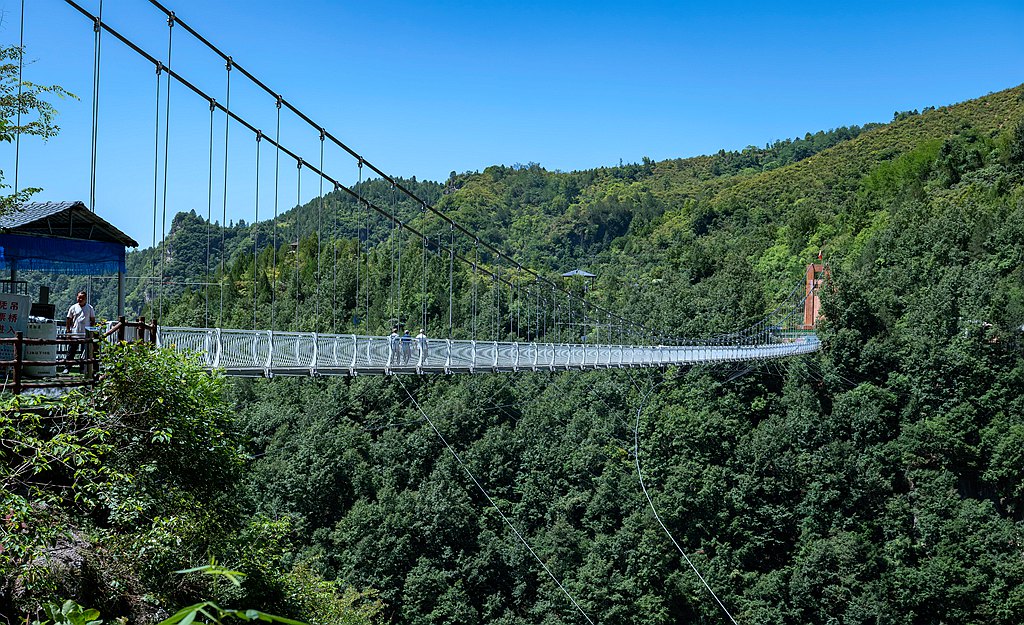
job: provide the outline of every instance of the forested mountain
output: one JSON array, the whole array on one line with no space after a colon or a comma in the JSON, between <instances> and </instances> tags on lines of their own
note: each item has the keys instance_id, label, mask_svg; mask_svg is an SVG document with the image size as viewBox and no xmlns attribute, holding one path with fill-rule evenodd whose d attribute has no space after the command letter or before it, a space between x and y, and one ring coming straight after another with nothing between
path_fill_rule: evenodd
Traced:
<instances>
[{"instance_id":1,"label":"forested mountain","mask_svg":"<svg viewBox=\"0 0 1024 625\"><path fill-rule=\"evenodd\" d=\"M280 548L244 551L229 540L202 542L227 567L273 563L237 595L256 602L265 587L273 608L318 622L330 622L314 603L283 600L298 573L377 594L365 617L388 623L555 624L585 621L500 517L504 514L595 623L727 623L727 618L656 521L638 484L637 464L667 530L739 623L1014 624L1024 622L1024 168L1024 87L959 104L896 117L891 124L842 129L742 152L575 172L550 172L535 164L454 174L444 184L418 183L418 194L547 276L578 266L598 274L591 298L673 335L704 336L760 319L821 252L830 270L819 333L825 349L813 357L749 367L467 376L247 380L228 383L226 400L234 416L222 428L243 453L236 481L241 509L194 498L152 521L155 546L194 539L216 523L201 512L227 510L281 541ZM252 255L251 225L226 233L223 249L232 256L209 299L201 288L174 291L161 317L168 323L200 325L208 301L226 326L250 327L255 316L287 328L374 332L424 306L433 322L447 317L447 261L381 221L362 246L355 241L363 213L334 194L341 239L309 237L318 200L283 216L290 243ZM205 263L206 225L200 217L180 214L165 252L166 275L183 276ZM366 191L432 236L449 236L439 221L392 197L390 186L370 180ZM176 559L157 549L132 556L153 580L159 564L200 566L204 557L186 548ZM456 327L471 316L472 270L461 266L454 277ZM398 268L411 286L362 310L356 283L387 294ZM162 583L153 601L180 600L196 590ZM120 615L109 595L82 593L81 601ZM191 445L189 462L202 463L204 450ZM483 253L479 262L497 270L497 261ZM460 253L475 254L473 243L460 243ZM153 263L146 250L133 263Z\"/></svg>"},{"instance_id":2,"label":"forested mountain","mask_svg":"<svg viewBox=\"0 0 1024 625\"><path fill-rule=\"evenodd\" d=\"M1021 433L1024 429L1024 99L1019 88L877 126L800 161L774 168L722 169L722 155L562 175L533 166L454 176L441 205L469 223L493 225L495 239L549 268L584 259L599 276L599 292L618 306L689 335L728 328L762 313L805 264L823 251L833 276L825 299L821 357L759 368L734 380L736 372L700 368L665 373L527 374L514 377L411 381L361 379L333 383L290 380L239 385L244 430L261 456L256 475L268 510L298 518L309 552L320 556L327 575L379 588L395 623L568 623L582 620L442 447L423 414L432 416L471 470L593 618L624 623L724 622L725 618L657 526L638 489L632 455L632 421L641 409L640 456L649 487L672 535L701 569L740 623L1018 623L1024 615L1024 583Z\"/></svg>"},{"instance_id":3,"label":"forested mountain","mask_svg":"<svg viewBox=\"0 0 1024 625\"><path fill-rule=\"evenodd\" d=\"M1024 468L1008 451L1021 418L1022 230L1022 92L1020 88L842 135L821 151L778 166L775 154L748 159L736 153L583 172L548 172L535 165L451 176L438 206L528 262L552 272L582 263L599 275L597 294L619 308L684 336L722 331L759 317L820 250L828 259L835 289L826 296L822 359L753 373L726 383L729 374L699 369L666 377L534 375L512 380L430 381L417 390L426 411L437 413L474 468L595 611L628 622L718 621L719 615L657 531L638 496L629 458L631 413L640 403L632 384L659 384L647 411L641 455L649 457L657 504L671 514L671 530L728 593L743 622L1014 622L1022 615L1021 504L1015 482ZM398 622L537 622L557 612L567 622L577 618L474 493L396 384L388 379L347 382L278 381L243 385L246 430L262 457L256 482L267 485L268 509L300 518L310 546L331 574L379 588Z\"/></svg>"}]
</instances>

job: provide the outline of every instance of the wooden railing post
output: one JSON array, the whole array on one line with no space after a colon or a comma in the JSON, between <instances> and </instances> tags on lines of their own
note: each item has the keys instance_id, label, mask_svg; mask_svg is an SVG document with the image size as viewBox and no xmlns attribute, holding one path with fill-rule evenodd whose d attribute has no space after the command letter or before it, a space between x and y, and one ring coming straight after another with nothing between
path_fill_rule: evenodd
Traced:
<instances>
[{"instance_id":1,"label":"wooden railing post","mask_svg":"<svg viewBox=\"0 0 1024 625\"><path fill-rule=\"evenodd\" d=\"M136 329L136 335L135 340L140 341L146 341L146 328L147 330L146 320L144 316L140 316L138 319Z\"/></svg>"},{"instance_id":2,"label":"wooden railing post","mask_svg":"<svg viewBox=\"0 0 1024 625\"><path fill-rule=\"evenodd\" d=\"M95 363L91 362L94 359L96 351L92 333L87 330L85 338L84 350L85 360L82 365L83 369L83 377L91 383L94 381L96 369Z\"/></svg>"},{"instance_id":3,"label":"wooden railing post","mask_svg":"<svg viewBox=\"0 0 1024 625\"><path fill-rule=\"evenodd\" d=\"M117 336L117 342L125 342L125 329L126 317L122 315L118 317L118 324L119 326Z\"/></svg>"},{"instance_id":4,"label":"wooden railing post","mask_svg":"<svg viewBox=\"0 0 1024 625\"><path fill-rule=\"evenodd\" d=\"M158 326L157 322L157 318L154 318L152 322L151 332L150 337L150 341L153 345L157 345L157 330Z\"/></svg>"},{"instance_id":5,"label":"wooden railing post","mask_svg":"<svg viewBox=\"0 0 1024 625\"><path fill-rule=\"evenodd\" d=\"M22 387L22 378L23 372L22 355L23 333L19 331L15 332L14 353L14 362L13 382L15 394L20 394Z\"/></svg>"}]
</instances>

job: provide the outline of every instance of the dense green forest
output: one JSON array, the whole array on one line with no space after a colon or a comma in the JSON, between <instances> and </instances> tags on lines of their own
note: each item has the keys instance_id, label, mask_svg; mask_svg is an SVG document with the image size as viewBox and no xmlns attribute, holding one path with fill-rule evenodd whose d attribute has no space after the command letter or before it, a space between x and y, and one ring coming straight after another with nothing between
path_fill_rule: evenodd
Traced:
<instances>
[{"instance_id":1,"label":"dense green forest","mask_svg":"<svg viewBox=\"0 0 1024 625\"><path fill-rule=\"evenodd\" d=\"M418 194L530 267L551 276L578 265L597 273L592 300L674 336L704 336L742 326L768 312L820 252L829 266L818 355L746 368L541 372L486 376L313 378L225 381L167 354L119 346L104 386L44 408L9 399L0 433L31 431L24 446L4 446L3 497L20 506L4 519L4 543L0 611L22 620L39 602L72 599L105 615L153 621L202 598L315 622L554 624L586 621L504 522L504 514L594 623L721 623L729 621L655 519L638 483L637 466L669 533L739 623L1016 624L1024 621L1024 110L1024 87L951 106L895 115L891 123L833 130L738 152L577 172L550 172L535 164L455 174L443 183L415 182ZM171 324L201 325L210 318L241 328L270 318L278 329L376 331L426 312L431 328L447 322L448 261L379 218L366 236L361 208L334 193L324 199L332 230L319 240L312 236L321 201L294 208L281 219L279 248L259 244L273 238L272 224L236 225L224 234L225 269L210 272L215 288L137 289L133 304ZM164 265L164 275L190 279L206 270L207 225L200 215L179 214L165 248L132 254L133 267ZM475 317L508 319L515 292L489 310L474 310L472 268L459 264L455 274L455 331L465 333ZM446 227L378 181L367 181L365 191L418 229L445 238ZM53 544L91 564L57 570L40 565L39 552ZM207 575L171 573L209 563L248 573L237 587ZM523 336L521 329L501 326L479 332ZM516 279L484 253L479 263ZM13 469L40 462L31 479ZM460 242L459 252L476 258L472 242Z\"/></svg>"}]
</instances>

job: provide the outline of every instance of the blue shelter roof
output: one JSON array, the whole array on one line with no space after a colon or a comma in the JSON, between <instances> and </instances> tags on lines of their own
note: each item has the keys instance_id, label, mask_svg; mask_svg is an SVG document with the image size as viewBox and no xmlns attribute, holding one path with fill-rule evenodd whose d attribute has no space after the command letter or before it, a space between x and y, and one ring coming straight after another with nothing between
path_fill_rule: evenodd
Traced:
<instances>
[{"instance_id":1,"label":"blue shelter roof","mask_svg":"<svg viewBox=\"0 0 1024 625\"><path fill-rule=\"evenodd\" d=\"M112 274L125 271L125 246L137 247L138 243L91 211L81 202L46 202L25 204L9 214L0 216L0 267L76 275Z\"/></svg>"}]
</instances>

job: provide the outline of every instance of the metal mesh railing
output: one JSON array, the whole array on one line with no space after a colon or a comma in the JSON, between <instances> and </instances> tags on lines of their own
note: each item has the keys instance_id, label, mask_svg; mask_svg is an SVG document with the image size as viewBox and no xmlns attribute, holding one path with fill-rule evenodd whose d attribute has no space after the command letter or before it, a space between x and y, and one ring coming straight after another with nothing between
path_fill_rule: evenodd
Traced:
<instances>
[{"instance_id":1,"label":"metal mesh railing","mask_svg":"<svg viewBox=\"0 0 1024 625\"><path fill-rule=\"evenodd\" d=\"M653 367L707 363L764 360L816 352L820 344L813 334L763 344L654 346L529 343L435 339L405 341L391 337L175 327L161 327L157 336L160 346L199 353L209 367L222 369L229 375L280 375L424 373L479 373L496 371L590 369L629 367Z\"/></svg>"}]
</instances>

